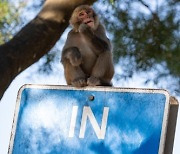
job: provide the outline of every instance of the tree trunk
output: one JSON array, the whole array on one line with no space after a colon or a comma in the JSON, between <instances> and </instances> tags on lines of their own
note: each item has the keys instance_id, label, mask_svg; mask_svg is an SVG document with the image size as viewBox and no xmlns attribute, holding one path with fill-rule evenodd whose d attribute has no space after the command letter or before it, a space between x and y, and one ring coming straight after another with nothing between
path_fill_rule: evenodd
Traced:
<instances>
[{"instance_id":1,"label":"tree trunk","mask_svg":"<svg viewBox=\"0 0 180 154\"><path fill-rule=\"evenodd\" d=\"M0 99L1 99L5 91L8 87L14 78L21 72L31 65L36 62L52 48L60 37L68 25L71 14L75 7L82 4L91 4L97 0L46 0L46 1L42 9L38 15L24 27L22 28L20 32L15 35L13 39L6 43L0 46Z\"/></svg>"}]
</instances>

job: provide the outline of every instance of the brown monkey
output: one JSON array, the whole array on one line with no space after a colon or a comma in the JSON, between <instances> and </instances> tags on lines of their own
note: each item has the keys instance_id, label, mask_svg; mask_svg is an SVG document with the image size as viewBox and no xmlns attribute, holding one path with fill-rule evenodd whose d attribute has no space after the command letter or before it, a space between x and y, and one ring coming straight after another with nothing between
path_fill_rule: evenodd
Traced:
<instances>
[{"instance_id":1,"label":"brown monkey","mask_svg":"<svg viewBox=\"0 0 180 154\"><path fill-rule=\"evenodd\" d=\"M69 33L65 44L62 53L61 61L64 67L65 78L68 85L72 85L76 87L81 87L89 85L90 86L112 86L111 81L114 74L114 68L112 59L111 46L110 42L105 33L105 29L99 21L98 17L94 11L90 6L86 5L81 5L75 9L71 16L70 23L73 27L73 28Z\"/></svg>"}]
</instances>

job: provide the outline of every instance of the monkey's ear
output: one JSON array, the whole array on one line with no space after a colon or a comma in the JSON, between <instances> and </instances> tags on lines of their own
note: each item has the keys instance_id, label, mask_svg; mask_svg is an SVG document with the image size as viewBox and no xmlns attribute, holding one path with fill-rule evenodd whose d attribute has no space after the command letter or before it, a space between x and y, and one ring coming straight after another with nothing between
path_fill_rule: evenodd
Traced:
<instances>
[{"instance_id":1,"label":"monkey's ear","mask_svg":"<svg viewBox=\"0 0 180 154\"><path fill-rule=\"evenodd\" d=\"M72 15L69 21L69 22L75 32L78 32L78 28L80 23L79 23L77 15L78 14L76 10L72 13Z\"/></svg>"}]
</instances>

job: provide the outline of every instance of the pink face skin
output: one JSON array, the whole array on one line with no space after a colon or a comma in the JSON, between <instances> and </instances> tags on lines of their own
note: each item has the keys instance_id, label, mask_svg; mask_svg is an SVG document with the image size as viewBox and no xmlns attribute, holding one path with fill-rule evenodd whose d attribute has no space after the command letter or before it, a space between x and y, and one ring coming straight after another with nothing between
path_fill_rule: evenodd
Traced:
<instances>
[{"instance_id":1,"label":"pink face skin","mask_svg":"<svg viewBox=\"0 0 180 154\"><path fill-rule=\"evenodd\" d=\"M88 10L83 10L79 12L78 19L83 23L87 25L92 28L94 28L94 19L93 14L94 14L92 9L86 9Z\"/></svg>"}]
</instances>

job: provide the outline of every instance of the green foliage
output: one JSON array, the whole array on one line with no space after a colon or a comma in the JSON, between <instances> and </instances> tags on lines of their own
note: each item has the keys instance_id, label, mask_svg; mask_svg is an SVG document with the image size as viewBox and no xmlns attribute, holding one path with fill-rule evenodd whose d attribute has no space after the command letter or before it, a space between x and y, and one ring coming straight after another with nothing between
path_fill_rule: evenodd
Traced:
<instances>
[{"instance_id":1,"label":"green foliage","mask_svg":"<svg viewBox=\"0 0 180 154\"><path fill-rule=\"evenodd\" d=\"M16 6L12 4L10 4L10 2L2 0L0 0L0 44L4 44L2 43L6 42L13 37L14 33L16 32L15 28L19 25L20 19L20 12L23 7L24 9L25 3L23 2L19 2L17 6Z\"/></svg>"},{"instance_id":2,"label":"green foliage","mask_svg":"<svg viewBox=\"0 0 180 154\"><path fill-rule=\"evenodd\" d=\"M115 63L119 62L123 70L123 74L125 78L132 77L134 73L138 72L147 71L151 71L152 68L158 72L153 82L157 83L160 79L170 76L178 82L176 88L180 90L180 83L179 85L180 77L180 20L179 11L180 11L178 7L180 3L179 1L167 0L153 7L151 6L151 2L143 0L122 0L120 1L115 1L113 6L111 5L106 2L107 8L105 13L100 11L102 14L103 20L106 24L107 30L111 33L114 47L114 59ZM157 66L162 64L164 71L160 71ZM150 81L147 76L147 82Z\"/></svg>"},{"instance_id":3,"label":"green foliage","mask_svg":"<svg viewBox=\"0 0 180 154\"><path fill-rule=\"evenodd\" d=\"M114 5L115 0L109 0L112 5Z\"/></svg>"},{"instance_id":4,"label":"green foliage","mask_svg":"<svg viewBox=\"0 0 180 154\"><path fill-rule=\"evenodd\" d=\"M0 1L0 21L2 21L4 17L4 15L5 17L8 12L8 3L1 0Z\"/></svg>"},{"instance_id":5,"label":"green foliage","mask_svg":"<svg viewBox=\"0 0 180 154\"><path fill-rule=\"evenodd\" d=\"M1 0L0 1L0 29L2 29L3 25L4 18L8 13L8 3ZM1 30L0 32L0 44L4 43L3 42L3 36Z\"/></svg>"}]
</instances>

